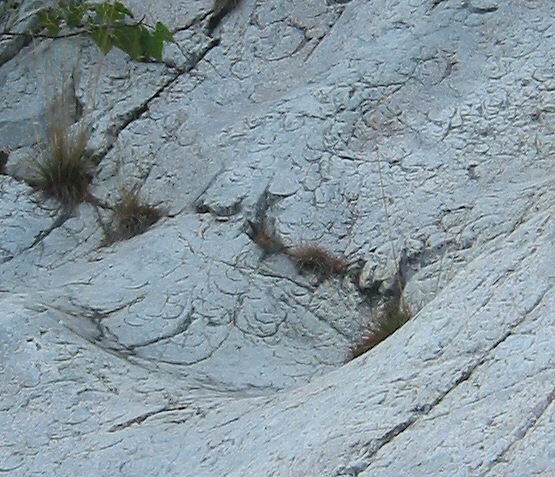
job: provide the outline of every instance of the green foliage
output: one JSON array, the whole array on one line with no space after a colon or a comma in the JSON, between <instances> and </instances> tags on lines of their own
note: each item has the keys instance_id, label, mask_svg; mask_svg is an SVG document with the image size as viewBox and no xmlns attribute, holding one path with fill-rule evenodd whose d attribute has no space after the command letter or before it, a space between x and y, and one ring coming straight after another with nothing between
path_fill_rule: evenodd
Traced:
<instances>
[{"instance_id":1,"label":"green foliage","mask_svg":"<svg viewBox=\"0 0 555 477\"><path fill-rule=\"evenodd\" d=\"M49 35L54 36L58 34L60 28L58 19L51 12L46 9L44 9L37 12L37 18L40 26L47 30Z\"/></svg>"},{"instance_id":2,"label":"green foliage","mask_svg":"<svg viewBox=\"0 0 555 477\"><path fill-rule=\"evenodd\" d=\"M70 29L81 29L82 33L89 34L93 40L105 55L114 47L118 48L137 60L143 60L154 59L160 61L162 53L163 43L173 39L172 34L163 23L157 22L154 28L147 26L141 22L129 23L134 17L131 11L121 2L111 2L107 1L100 3L65 1L59 1L56 6L41 9L36 14L39 25L49 36L56 37L64 26Z\"/></svg>"}]
</instances>

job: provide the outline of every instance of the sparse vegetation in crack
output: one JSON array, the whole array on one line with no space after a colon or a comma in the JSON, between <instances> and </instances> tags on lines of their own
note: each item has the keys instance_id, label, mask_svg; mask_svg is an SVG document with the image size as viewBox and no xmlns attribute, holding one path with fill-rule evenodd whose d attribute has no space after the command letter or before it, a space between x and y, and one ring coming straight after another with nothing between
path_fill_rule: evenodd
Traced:
<instances>
[{"instance_id":1,"label":"sparse vegetation in crack","mask_svg":"<svg viewBox=\"0 0 555 477\"><path fill-rule=\"evenodd\" d=\"M321 278L326 278L343 273L346 269L346 262L342 259L335 256L317 244L303 244L296 246L287 246L278 238L272 237L266 229L263 223L259 223L248 221L250 229L248 233L250 238L263 250L264 255L279 253L286 254L296 266L299 271L308 271Z\"/></svg>"},{"instance_id":2,"label":"sparse vegetation in crack","mask_svg":"<svg viewBox=\"0 0 555 477\"><path fill-rule=\"evenodd\" d=\"M383 208L385 213L388 237L391 248L391 253L397 269L394 278L392 286L388 287L380 297L378 290L379 284L376 284L365 292L370 304L377 301L377 316L369 321L358 340L350 347L346 362L354 359L370 350L404 325L412 316L404 296L404 290L406 283L406 279L403 268L408 260L404 251L399 259L396 252L387 204L381 166L381 160L378 150L376 150L378 173Z\"/></svg>"},{"instance_id":3,"label":"sparse vegetation in crack","mask_svg":"<svg viewBox=\"0 0 555 477\"><path fill-rule=\"evenodd\" d=\"M54 198L67 210L72 210L80 203L90 198L89 185L92 175L92 163L85 148L88 137L88 128L86 124L71 124L70 113L70 107L67 96L62 88L62 93L56 95L45 111L46 121L46 143L41 156L34 165L38 178L31 181L31 185L42 191L46 196Z\"/></svg>"},{"instance_id":4,"label":"sparse vegetation in crack","mask_svg":"<svg viewBox=\"0 0 555 477\"><path fill-rule=\"evenodd\" d=\"M410 311L404 299L401 284L399 283L392 295L388 296L379 297L377 306L375 306L377 313L376 317L368 322L359 339L351 347L347 357L346 362L350 361L360 356L368 351L394 333L408 321L411 317Z\"/></svg>"},{"instance_id":5,"label":"sparse vegetation in crack","mask_svg":"<svg viewBox=\"0 0 555 477\"><path fill-rule=\"evenodd\" d=\"M405 283L405 278L401 269L402 264L398 262L398 269L392 285L380 293L378 284L370 289L363 289L357 284L358 291L363 298L363 302L372 313L368 321L361 331L360 337L350 347L346 360L347 362L363 354L391 335L408 321L412 316L403 294ZM248 235L262 250L264 255L279 254L286 255L296 266L299 271L307 271L317 276L320 282L333 276L345 276L350 275L354 283L359 283L360 270L352 269L344 258L337 257L317 244L303 244L296 246L288 246L279 238L270 233L265 225L266 221L266 208L262 215L258 214L256 222L248 221L249 228ZM403 256L402 261L407 258Z\"/></svg>"},{"instance_id":6,"label":"sparse vegetation in crack","mask_svg":"<svg viewBox=\"0 0 555 477\"><path fill-rule=\"evenodd\" d=\"M117 202L112 208L112 217L111 224L105 231L105 236L101 244L102 246L106 246L118 241L125 240L137 235L142 234L158 221L163 215L162 210L145 202L140 196L140 188L122 188Z\"/></svg>"},{"instance_id":7,"label":"sparse vegetation in crack","mask_svg":"<svg viewBox=\"0 0 555 477\"><path fill-rule=\"evenodd\" d=\"M54 92L50 103L43 110L46 126L46 137L39 156L29 158L32 175L25 179L31 186L40 191L47 197L57 200L63 210L62 215L64 222L82 201L106 208L89 190L94 167L108 151L86 151L90 125L78 117L81 113L75 114L75 91L68 95L68 88L62 88L60 93ZM136 22L131 11L120 2L108 1L99 3L87 2L60 2L49 7L42 8L31 13L33 28L23 32L0 31L0 38L22 38L29 41L36 38L59 39L84 35L92 38L101 52L95 84L97 84L104 55L114 47L119 48L134 59L144 61L160 61L164 43L172 40L172 35L160 21L153 27L145 24L142 19ZM120 200L113 208L115 226L109 229L108 242L124 239L143 232L163 215L158 208L151 206L140 199L138 194L131 190L122 191ZM130 114L122 129L148 109L148 104L179 77L180 72L176 71L172 78L144 104ZM4 174L10 151L0 151L0 173ZM32 246L44 239L56 225L39 235ZM95 104L93 92L91 103ZM109 151L113 143L108 146Z\"/></svg>"},{"instance_id":8,"label":"sparse vegetation in crack","mask_svg":"<svg viewBox=\"0 0 555 477\"><path fill-rule=\"evenodd\" d=\"M315 244L303 244L298 246L292 247L287 249L287 253L295 263L299 270L308 270L320 276L327 277L340 274L346 270L346 261L335 256L320 246Z\"/></svg>"},{"instance_id":9,"label":"sparse vegetation in crack","mask_svg":"<svg viewBox=\"0 0 555 477\"><path fill-rule=\"evenodd\" d=\"M247 232L252 241L258 245L261 248L265 255L276 253L285 252L286 248L279 238L271 237L266 228L262 222L247 221L250 229Z\"/></svg>"}]
</instances>

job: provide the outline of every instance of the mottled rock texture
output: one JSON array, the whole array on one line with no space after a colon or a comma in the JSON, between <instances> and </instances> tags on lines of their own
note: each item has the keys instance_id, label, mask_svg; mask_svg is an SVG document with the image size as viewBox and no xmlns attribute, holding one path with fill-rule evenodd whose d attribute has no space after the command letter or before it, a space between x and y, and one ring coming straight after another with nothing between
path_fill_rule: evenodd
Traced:
<instances>
[{"instance_id":1,"label":"mottled rock texture","mask_svg":"<svg viewBox=\"0 0 555 477\"><path fill-rule=\"evenodd\" d=\"M555 152L554 2L536 0L240 1L215 23L213 1L125 1L145 22L165 21L176 41L165 46L162 63L137 63L115 49L102 59L92 41L82 37L31 41L10 37L0 41L0 150L9 151L0 185L0 475L336 476L465 475L551 475L555 466L553 271ZM44 152L45 110L62 88L74 96L73 120L91 123L88 146L96 165L90 191L96 199L70 213L29 185ZM122 188L140 188L142 199L164 211L164 217L143 234L106 246L104 235ZM357 359L348 361L352 349L379 315L379 302L395 291L399 271L412 318L394 334ZM339 274L298 266L291 249L315 245L342 263ZM41 2L22 1L1 9L3 30L24 31L35 28L29 16ZM255 242L251 223L262 227L277 249Z\"/></svg>"}]
</instances>

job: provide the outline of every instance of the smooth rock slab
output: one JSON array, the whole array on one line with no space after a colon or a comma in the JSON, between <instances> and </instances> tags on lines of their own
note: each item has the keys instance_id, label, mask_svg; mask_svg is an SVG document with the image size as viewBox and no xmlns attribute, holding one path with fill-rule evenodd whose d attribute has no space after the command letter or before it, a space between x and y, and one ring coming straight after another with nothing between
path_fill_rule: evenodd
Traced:
<instances>
[{"instance_id":1,"label":"smooth rock slab","mask_svg":"<svg viewBox=\"0 0 555 477\"><path fill-rule=\"evenodd\" d=\"M74 463L86 456L87 468L107 473L117 470L126 476L141 471L174 475L354 475L408 475L406 469L415 464L424 474L463 475L492 470L511 457L535 426L548 416L555 372L550 351L554 329L547 313L554 304L551 244L545 233L553 224L546 214L537 214L465 270L431 303L396 334L359 359L304 386L265 397L232 400L179 392L180 379L160 371L155 373L94 348L56 322L55 314L25 305L31 297L3 297L2 333L4 354L2 408L10 410L11 432L3 439L6 461L23 474L38 470L63 476L74 472ZM26 442L27 431L50 425L47 440ZM535 286L517 291L515 284L536 276ZM39 455L20 458L28 446L39 447ZM81 437L77 442L67 430L75 428ZM105 398L100 400L89 393L96 388ZM541 460L533 463L541 471L547 467ZM549 433L540 435L540 442L549 442ZM36 362L34 366L21 366L27 362Z\"/></svg>"}]
</instances>

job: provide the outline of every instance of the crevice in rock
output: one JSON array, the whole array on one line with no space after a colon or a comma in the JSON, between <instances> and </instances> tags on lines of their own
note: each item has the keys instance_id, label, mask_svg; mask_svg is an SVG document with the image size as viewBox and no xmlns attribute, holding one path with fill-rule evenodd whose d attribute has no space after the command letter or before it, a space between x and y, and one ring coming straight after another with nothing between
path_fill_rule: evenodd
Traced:
<instances>
[{"instance_id":1,"label":"crevice in rock","mask_svg":"<svg viewBox=\"0 0 555 477\"><path fill-rule=\"evenodd\" d=\"M22 33L15 35L10 35L5 31L0 32L0 67L7 63L18 55L20 51L31 43L33 38L34 33L38 32L38 27L35 22L29 22L29 26L25 27L29 30L27 34L22 32Z\"/></svg>"},{"instance_id":2,"label":"crevice in rock","mask_svg":"<svg viewBox=\"0 0 555 477\"><path fill-rule=\"evenodd\" d=\"M307 62L317 49L319 46L327 37L333 29L343 14L345 9L344 5L350 2L352 0L334 0L330 1L328 0L328 5L332 6L333 9L337 14L332 23L330 21L329 27L321 36L308 38L308 32L306 28L303 30L304 38L303 44L296 49L295 53L299 51L306 46L310 44L310 40L315 39L313 44L304 58L304 62Z\"/></svg>"},{"instance_id":3,"label":"crevice in rock","mask_svg":"<svg viewBox=\"0 0 555 477\"><path fill-rule=\"evenodd\" d=\"M26 46L30 45L33 40L42 39L52 40L56 38L51 38L44 35L37 34L38 29L33 29L33 32L24 32L20 33L12 32L0 32L0 41L2 40L1 36L7 37L7 43L11 40L11 44L4 46L2 51L0 53L0 67L7 63L18 55Z\"/></svg>"},{"instance_id":4,"label":"crevice in rock","mask_svg":"<svg viewBox=\"0 0 555 477\"><path fill-rule=\"evenodd\" d=\"M369 455L368 458L370 458L376 454L378 450L390 442L414 423L416 419L416 415L399 424L385 434L380 438L375 440L368 444L367 451ZM365 471L369 465L361 462L361 463L346 466L342 466L333 473L333 477L343 477L347 475L349 476L356 477L361 473Z\"/></svg>"},{"instance_id":5,"label":"crevice in rock","mask_svg":"<svg viewBox=\"0 0 555 477\"><path fill-rule=\"evenodd\" d=\"M9 157L9 151L4 150L0 148L0 175L7 175L6 167Z\"/></svg>"},{"instance_id":6,"label":"crevice in rock","mask_svg":"<svg viewBox=\"0 0 555 477\"><path fill-rule=\"evenodd\" d=\"M202 23L205 19L211 15L211 11L207 11L198 15L184 25L176 28L172 31L172 35L173 34L185 31L189 29L197 24Z\"/></svg>"},{"instance_id":7,"label":"crevice in rock","mask_svg":"<svg viewBox=\"0 0 555 477\"><path fill-rule=\"evenodd\" d=\"M225 16L240 5L241 0L215 0L211 15L208 23L207 30L210 36L220 23Z\"/></svg>"},{"instance_id":8,"label":"crevice in rock","mask_svg":"<svg viewBox=\"0 0 555 477\"><path fill-rule=\"evenodd\" d=\"M108 318L112 314L139 302L143 297L139 297L109 310L101 310L90 307L84 307L76 303L72 303L73 308L74 307L81 312L79 313L74 310L65 310L60 307L45 303L44 306L48 309L53 310L59 313L64 317L69 317L62 320L63 326L82 339L114 356L129 362L129 358L134 355L132 351L129 347L119 342L118 337L109 331L107 327L103 326L102 321ZM92 333L80 329L79 320L85 320L92 324L96 331ZM133 364L146 369L147 367L134 361Z\"/></svg>"},{"instance_id":9,"label":"crevice in rock","mask_svg":"<svg viewBox=\"0 0 555 477\"><path fill-rule=\"evenodd\" d=\"M137 107L123 116L121 123L112 127L106 133L110 137L108 146L104 150L98 151L93 156L96 162L100 162L102 158L106 156L113 148L116 141L120 133L124 130L133 122L142 117L143 114L148 111L150 103L158 98L184 74L191 72L202 59L214 48L219 45L219 40L213 38L200 53L193 58L185 68L174 68L174 74L152 95L142 104Z\"/></svg>"},{"instance_id":10,"label":"crevice in rock","mask_svg":"<svg viewBox=\"0 0 555 477\"><path fill-rule=\"evenodd\" d=\"M50 227L46 230L40 232L35 238L31 245L22 250L22 252L30 250L47 238L53 231L63 226L70 217L71 219L71 213L68 211L64 211L58 216Z\"/></svg>"},{"instance_id":11,"label":"crevice in rock","mask_svg":"<svg viewBox=\"0 0 555 477\"><path fill-rule=\"evenodd\" d=\"M237 215L241 212L241 208L243 200L243 197L237 197L234 201L229 203L230 204L222 205L218 204L214 205L210 205L201 200L195 201L195 211L200 214L210 214L218 220L225 220Z\"/></svg>"},{"instance_id":12,"label":"crevice in rock","mask_svg":"<svg viewBox=\"0 0 555 477\"><path fill-rule=\"evenodd\" d=\"M138 348L149 346L160 342L166 340L168 340L186 332L194 320L193 318L195 311L193 307L187 314L180 322L172 332L162 335L158 337L147 340L143 342L127 346L127 350L128 348L132 353Z\"/></svg>"},{"instance_id":13,"label":"crevice in rock","mask_svg":"<svg viewBox=\"0 0 555 477\"><path fill-rule=\"evenodd\" d=\"M445 1L446 0L432 0L432 4L431 8L432 10Z\"/></svg>"},{"instance_id":14,"label":"crevice in rock","mask_svg":"<svg viewBox=\"0 0 555 477\"><path fill-rule=\"evenodd\" d=\"M197 359L187 362L180 361L169 359L161 358L157 358L155 361L155 364L161 363L181 368L195 365L203 362L213 357L215 353L221 349L229 335L228 331L228 335L217 344L218 345L213 346L211 350L203 356ZM153 359L149 357L141 356L141 358L150 361L154 361Z\"/></svg>"},{"instance_id":15,"label":"crevice in rock","mask_svg":"<svg viewBox=\"0 0 555 477\"><path fill-rule=\"evenodd\" d=\"M289 19L283 23L286 25L299 31L303 36L302 40L296 48L287 56L293 57L303 49L309 43L310 39L308 33L309 28L298 24L294 20ZM275 59L271 61L276 61Z\"/></svg>"},{"instance_id":16,"label":"crevice in rock","mask_svg":"<svg viewBox=\"0 0 555 477\"><path fill-rule=\"evenodd\" d=\"M287 281L302 289L306 290L307 292L312 293L315 291L315 287L308 284L294 279L289 276L268 272L270 271L256 269L256 273L262 277L281 280Z\"/></svg>"},{"instance_id":17,"label":"crevice in rock","mask_svg":"<svg viewBox=\"0 0 555 477\"><path fill-rule=\"evenodd\" d=\"M519 429L517 433L516 439L506 446L504 450L500 453L490 465L483 475L486 475L492 471L494 467L506 461L505 457L517 443L523 440L536 426L553 402L555 395L555 389L553 389L539 405L534 410L532 419L523 426L523 428Z\"/></svg>"},{"instance_id":18,"label":"crevice in rock","mask_svg":"<svg viewBox=\"0 0 555 477\"><path fill-rule=\"evenodd\" d=\"M148 419L155 416L165 413L176 411L185 411L191 409L192 403L181 404L175 403L169 403L163 407L159 409L153 410L140 415L118 424L114 425L108 429L108 432L115 432L123 430L132 426L141 424ZM198 414L202 413L201 409L196 407L196 413Z\"/></svg>"},{"instance_id":19,"label":"crevice in rock","mask_svg":"<svg viewBox=\"0 0 555 477\"><path fill-rule=\"evenodd\" d=\"M220 175L225 171L225 163L210 179L206 185L193 201L194 207L197 213L203 214L206 213L210 213L210 207L204 202L203 197L206 193L214 184L217 180Z\"/></svg>"},{"instance_id":20,"label":"crevice in rock","mask_svg":"<svg viewBox=\"0 0 555 477\"><path fill-rule=\"evenodd\" d=\"M306 310L320 322L332 329L338 336L340 336L348 343L350 342L351 338L347 335L338 327L334 324L332 320L327 319L327 315L321 315L315 310L308 308ZM304 305L295 300L300 307Z\"/></svg>"},{"instance_id":21,"label":"crevice in rock","mask_svg":"<svg viewBox=\"0 0 555 477\"><path fill-rule=\"evenodd\" d=\"M156 99L181 76L181 72L177 72L167 81L152 95L142 104L124 115L120 124L114 125L106 131L109 138L109 145L103 150L97 151L93 156L95 162L99 163L103 157L105 157L112 149L120 133L124 130L134 121L140 118L148 109L151 102Z\"/></svg>"}]
</instances>

